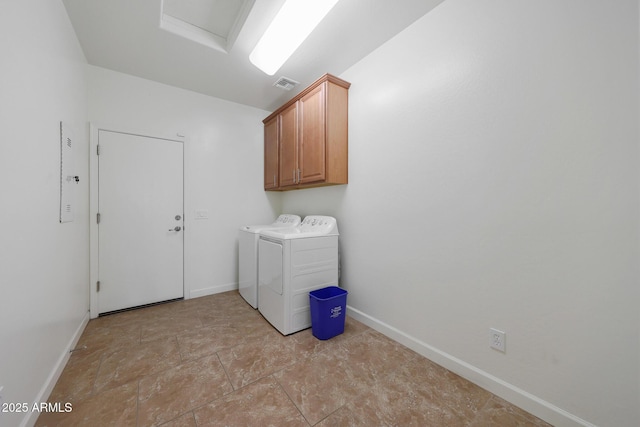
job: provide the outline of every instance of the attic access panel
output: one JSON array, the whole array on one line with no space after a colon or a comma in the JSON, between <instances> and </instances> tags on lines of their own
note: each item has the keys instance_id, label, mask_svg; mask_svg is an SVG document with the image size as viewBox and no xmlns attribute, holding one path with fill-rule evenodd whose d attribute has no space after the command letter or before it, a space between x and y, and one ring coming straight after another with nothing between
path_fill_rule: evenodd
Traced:
<instances>
[{"instance_id":1,"label":"attic access panel","mask_svg":"<svg viewBox=\"0 0 640 427\"><path fill-rule=\"evenodd\" d=\"M162 0L161 5L161 19L160 28L190 40L226 53L231 49L254 4L255 0Z\"/></svg>"}]
</instances>

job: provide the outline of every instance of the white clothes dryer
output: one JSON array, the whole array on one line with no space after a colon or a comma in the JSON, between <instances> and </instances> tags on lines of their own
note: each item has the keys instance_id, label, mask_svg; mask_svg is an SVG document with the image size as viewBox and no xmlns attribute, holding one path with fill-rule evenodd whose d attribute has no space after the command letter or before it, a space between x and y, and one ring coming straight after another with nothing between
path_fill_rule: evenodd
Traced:
<instances>
[{"instance_id":1,"label":"white clothes dryer","mask_svg":"<svg viewBox=\"0 0 640 427\"><path fill-rule=\"evenodd\" d=\"M307 216L298 227L261 231L258 246L258 279L259 311L283 336L311 327L309 299L309 292L321 288L338 285L338 240L339 234L336 220L330 216Z\"/></svg>"},{"instance_id":2,"label":"white clothes dryer","mask_svg":"<svg viewBox=\"0 0 640 427\"><path fill-rule=\"evenodd\" d=\"M259 233L264 230L269 229L292 227L300 224L301 219L298 215L282 214L272 224L264 225L260 225L244 226L240 228L238 237L239 243L239 290L240 294L254 309L258 307L258 291L257 287L258 263L258 247Z\"/></svg>"}]
</instances>

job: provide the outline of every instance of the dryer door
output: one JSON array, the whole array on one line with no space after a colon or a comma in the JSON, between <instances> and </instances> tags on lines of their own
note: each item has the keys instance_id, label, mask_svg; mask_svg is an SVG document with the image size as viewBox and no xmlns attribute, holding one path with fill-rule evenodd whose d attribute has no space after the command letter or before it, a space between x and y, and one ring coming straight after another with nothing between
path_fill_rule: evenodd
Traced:
<instances>
[{"instance_id":1,"label":"dryer door","mask_svg":"<svg viewBox=\"0 0 640 427\"><path fill-rule=\"evenodd\" d=\"M257 308L258 299L257 295L258 291L257 284L258 264L257 266L258 252L257 254L258 235L244 230L239 230L239 293L253 308Z\"/></svg>"},{"instance_id":2,"label":"dryer door","mask_svg":"<svg viewBox=\"0 0 640 427\"><path fill-rule=\"evenodd\" d=\"M258 272L259 287L266 286L281 296L283 291L283 247L281 243L265 240L261 238L259 241Z\"/></svg>"}]
</instances>

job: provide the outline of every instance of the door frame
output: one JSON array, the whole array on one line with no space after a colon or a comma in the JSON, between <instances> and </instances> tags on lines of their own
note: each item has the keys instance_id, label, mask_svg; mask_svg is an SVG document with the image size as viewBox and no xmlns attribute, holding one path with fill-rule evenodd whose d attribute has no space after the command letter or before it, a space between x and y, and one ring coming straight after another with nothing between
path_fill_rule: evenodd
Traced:
<instances>
[{"instance_id":1,"label":"door frame","mask_svg":"<svg viewBox=\"0 0 640 427\"><path fill-rule=\"evenodd\" d=\"M97 284L99 277L99 249L97 216L99 204L99 177L97 148L99 140L99 132L104 131L168 140L183 143L183 213L184 217L183 228L183 291L184 299L189 299L190 289L186 281L185 268L185 257L188 227L187 227L185 191L185 159L184 150L188 139L180 132L170 135L159 132L149 132L138 129L132 129L120 126L103 125L90 122L89 149L89 232L89 280L90 318L97 318L99 314Z\"/></svg>"}]
</instances>

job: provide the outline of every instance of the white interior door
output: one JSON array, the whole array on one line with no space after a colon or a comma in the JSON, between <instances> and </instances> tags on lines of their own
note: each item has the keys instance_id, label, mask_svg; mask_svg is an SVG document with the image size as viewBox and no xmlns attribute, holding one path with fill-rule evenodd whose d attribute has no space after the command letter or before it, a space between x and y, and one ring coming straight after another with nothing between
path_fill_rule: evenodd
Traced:
<instances>
[{"instance_id":1,"label":"white interior door","mask_svg":"<svg viewBox=\"0 0 640 427\"><path fill-rule=\"evenodd\" d=\"M98 134L99 153L98 158L98 210L100 218L98 226L98 279L101 285L98 294L98 312L103 313L183 297L183 143L179 141L101 130Z\"/></svg>"}]
</instances>

